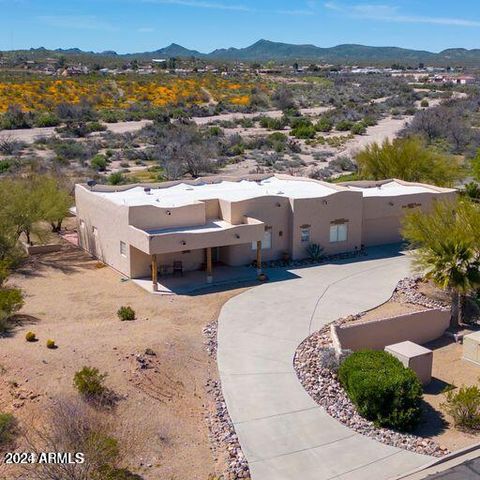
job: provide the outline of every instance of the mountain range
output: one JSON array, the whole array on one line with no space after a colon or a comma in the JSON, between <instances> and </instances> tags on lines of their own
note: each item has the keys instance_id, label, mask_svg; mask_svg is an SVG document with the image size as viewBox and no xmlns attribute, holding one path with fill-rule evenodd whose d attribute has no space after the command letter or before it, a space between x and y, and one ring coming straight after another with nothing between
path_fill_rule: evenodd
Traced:
<instances>
[{"instance_id":1,"label":"mountain range","mask_svg":"<svg viewBox=\"0 0 480 480\"><path fill-rule=\"evenodd\" d=\"M480 49L469 50L461 48L449 49L436 53L423 50L417 50L394 47L376 47L353 44L347 44L324 48L309 44L301 45L275 42L262 39L245 48L224 48L215 50L209 53L203 53L196 50L191 50L174 43L166 47L150 52L119 54L113 51L107 51L99 53L85 52L76 48L67 49L47 50L43 48L27 50L21 53L53 55L88 55L147 59L176 57L181 58L195 58L219 61L246 61L257 62L274 61L279 62L312 61L318 63L373 65L389 65L396 63L411 65L422 63L433 65L459 65L480 66Z\"/></svg>"}]
</instances>

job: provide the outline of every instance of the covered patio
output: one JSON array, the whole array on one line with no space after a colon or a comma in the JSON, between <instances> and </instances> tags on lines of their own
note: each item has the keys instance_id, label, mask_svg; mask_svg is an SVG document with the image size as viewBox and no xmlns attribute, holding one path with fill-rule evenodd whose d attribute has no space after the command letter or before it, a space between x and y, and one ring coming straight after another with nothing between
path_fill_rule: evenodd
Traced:
<instances>
[{"instance_id":1,"label":"covered patio","mask_svg":"<svg viewBox=\"0 0 480 480\"><path fill-rule=\"evenodd\" d=\"M176 275L172 275L157 277L156 288L151 278L133 279L132 281L139 286L149 292L160 295L186 295L205 290L210 290L234 288L237 284L254 284L261 283L258 279L257 270L251 266L244 266L234 267L223 265L219 265L214 267L214 276L213 274L208 282L206 272L201 270L185 272L182 276Z\"/></svg>"}]
</instances>

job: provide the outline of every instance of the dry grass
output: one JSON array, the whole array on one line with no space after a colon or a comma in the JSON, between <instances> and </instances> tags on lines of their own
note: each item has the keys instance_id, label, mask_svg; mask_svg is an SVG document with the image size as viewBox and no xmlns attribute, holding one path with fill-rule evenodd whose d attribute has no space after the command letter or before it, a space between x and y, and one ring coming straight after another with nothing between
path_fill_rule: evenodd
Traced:
<instances>
[{"instance_id":1,"label":"dry grass","mask_svg":"<svg viewBox=\"0 0 480 480\"><path fill-rule=\"evenodd\" d=\"M202 327L216 318L222 305L239 290L191 297L160 297L149 294L130 282L122 282L121 277L109 268L96 269L96 262L77 249L66 245L61 252L33 258L12 277L11 281L26 292L26 303L11 336L0 340L0 363L5 371L0 377L0 411L12 411L25 427L35 417L41 424L44 410L54 398L74 394L72 375L84 365L97 367L102 372L109 373L105 383L121 398L114 412L118 422L129 426L133 435L141 434L146 447L139 457L131 458L130 469L142 472L146 479L205 479L223 469L222 460L215 459L210 449L207 429L204 418L206 409L211 407L204 388L206 379L217 374L215 364L204 351ZM119 322L116 311L126 303L136 311L137 321ZM140 369L135 355L144 353L147 347L155 352L149 369ZM24 337L27 330L33 330L39 339L36 343L26 343ZM58 346L56 350L47 349L45 343L48 338L54 338Z\"/></svg>"}]
</instances>

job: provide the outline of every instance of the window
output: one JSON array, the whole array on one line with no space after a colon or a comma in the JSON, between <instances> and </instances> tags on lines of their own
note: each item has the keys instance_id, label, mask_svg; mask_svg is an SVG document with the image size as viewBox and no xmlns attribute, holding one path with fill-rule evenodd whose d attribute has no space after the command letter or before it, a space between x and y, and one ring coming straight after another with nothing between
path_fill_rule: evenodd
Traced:
<instances>
[{"instance_id":1,"label":"window","mask_svg":"<svg viewBox=\"0 0 480 480\"><path fill-rule=\"evenodd\" d=\"M125 242L121 241L120 242L120 254L125 257L127 256L127 246Z\"/></svg>"},{"instance_id":2,"label":"window","mask_svg":"<svg viewBox=\"0 0 480 480\"><path fill-rule=\"evenodd\" d=\"M262 250L266 250L271 248L272 244L272 231L271 227L267 227L264 233L264 236L262 240ZM252 245L252 250L257 250L257 242L253 240Z\"/></svg>"},{"instance_id":3,"label":"window","mask_svg":"<svg viewBox=\"0 0 480 480\"><path fill-rule=\"evenodd\" d=\"M92 232L95 237L98 236L98 231L96 227L94 226L92 226Z\"/></svg>"},{"instance_id":4,"label":"window","mask_svg":"<svg viewBox=\"0 0 480 480\"><path fill-rule=\"evenodd\" d=\"M338 224L331 224L330 229L330 241L331 243L338 242L343 242L347 240L348 234L348 224L346 223L340 223Z\"/></svg>"},{"instance_id":5,"label":"window","mask_svg":"<svg viewBox=\"0 0 480 480\"><path fill-rule=\"evenodd\" d=\"M306 243L310 242L310 228L301 228L301 241L302 243Z\"/></svg>"},{"instance_id":6,"label":"window","mask_svg":"<svg viewBox=\"0 0 480 480\"><path fill-rule=\"evenodd\" d=\"M84 220L81 219L80 222L80 227L83 231L85 228L85 224Z\"/></svg>"}]
</instances>

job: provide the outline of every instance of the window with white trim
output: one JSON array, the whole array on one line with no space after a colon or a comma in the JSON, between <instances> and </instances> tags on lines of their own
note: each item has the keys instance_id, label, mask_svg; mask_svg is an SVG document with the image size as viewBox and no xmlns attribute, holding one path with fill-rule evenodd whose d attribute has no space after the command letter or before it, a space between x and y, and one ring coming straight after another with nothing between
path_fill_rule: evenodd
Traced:
<instances>
[{"instance_id":1,"label":"window with white trim","mask_svg":"<svg viewBox=\"0 0 480 480\"><path fill-rule=\"evenodd\" d=\"M262 241L262 250L266 250L271 248L272 246L272 230L271 228L267 228L264 233L264 235ZM256 251L257 249L257 242L253 240L252 245L252 250Z\"/></svg>"},{"instance_id":2,"label":"window with white trim","mask_svg":"<svg viewBox=\"0 0 480 480\"><path fill-rule=\"evenodd\" d=\"M127 246L125 242L121 241L120 242L120 254L125 257L127 256Z\"/></svg>"},{"instance_id":3,"label":"window with white trim","mask_svg":"<svg viewBox=\"0 0 480 480\"><path fill-rule=\"evenodd\" d=\"M301 232L300 234L302 243L309 243L310 241L311 234L309 226L304 228L301 228Z\"/></svg>"},{"instance_id":4,"label":"window with white trim","mask_svg":"<svg viewBox=\"0 0 480 480\"><path fill-rule=\"evenodd\" d=\"M330 227L330 243L342 242L347 241L348 235L348 223L340 223L336 224L331 224Z\"/></svg>"}]
</instances>

